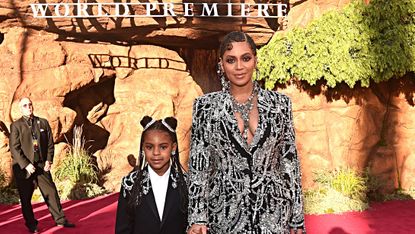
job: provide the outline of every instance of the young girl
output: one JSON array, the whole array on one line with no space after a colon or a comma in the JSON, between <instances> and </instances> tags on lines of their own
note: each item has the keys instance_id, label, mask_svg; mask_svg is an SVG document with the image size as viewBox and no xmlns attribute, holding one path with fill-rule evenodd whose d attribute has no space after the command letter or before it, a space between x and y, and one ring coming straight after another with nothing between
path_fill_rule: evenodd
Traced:
<instances>
[{"instance_id":1,"label":"young girl","mask_svg":"<svg viewBox=\"0 0 415 234\"><path fill-rule=\"evenodd\" d=\"M187 207L188 203L186 183L184 173L179 161L179 157L176 131L177 121L174 117L170 117L160 120L156 120L146 115L140 122L144 129L141 139L139 160L141 164L122 180L121 191L119 196L116 221L115 233L156 234L184 234L187 224Z\"/></svg>"}]
</instances>

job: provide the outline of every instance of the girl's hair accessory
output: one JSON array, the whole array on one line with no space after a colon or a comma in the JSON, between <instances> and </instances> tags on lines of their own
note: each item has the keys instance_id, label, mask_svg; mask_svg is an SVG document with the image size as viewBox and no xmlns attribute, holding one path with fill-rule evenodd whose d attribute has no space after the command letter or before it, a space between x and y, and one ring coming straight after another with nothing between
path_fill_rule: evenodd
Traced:
<instances>
[{"instance_id":1,"label":"girl's hair accessory","mask_svg":"<svg viewBox=\"0 0 415 234\"><path fill-rule=\"evenodd\" d=\"M157 121L154 119L152 119L149 123L145 125L144 130L145 131L153 124Z\"/></svg>"},{"instance_id":2,"label":"girl's hair accessory","mask_svg":"<svg viewBox=\"0 0 415 234\"><path fill-rule=\"evenodd\" d=\"M175 131L165 120L164 118L162 121L161 121L164 126L170 131L174 133L175 133Z\"/></svg>"}]
</instances>

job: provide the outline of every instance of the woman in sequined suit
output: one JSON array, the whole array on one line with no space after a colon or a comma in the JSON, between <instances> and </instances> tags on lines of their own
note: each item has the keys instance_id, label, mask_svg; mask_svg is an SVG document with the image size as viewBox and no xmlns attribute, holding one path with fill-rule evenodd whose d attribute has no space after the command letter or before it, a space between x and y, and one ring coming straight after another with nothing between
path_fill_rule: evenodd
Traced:
<instances>
[{"instance_id":1,"label":"woman in sequined suit","mask_svg":"<svg viewBox=\"0 0 415 234\"><path fill-rule=\"evenodd\" d=\"M218 75L222 78L223 91L207 94L196 99L193 109L190 162L189 167L189 224L188 233L213 233L218 234L239 233L266 234L305 233L300 167L296 149L290 98L280 93L261 89L252 79L257 60L255 44L251 38L242 32L232 32L225 37L220 47L220 61L218 65Z\"/></svg>"}]
</instances>

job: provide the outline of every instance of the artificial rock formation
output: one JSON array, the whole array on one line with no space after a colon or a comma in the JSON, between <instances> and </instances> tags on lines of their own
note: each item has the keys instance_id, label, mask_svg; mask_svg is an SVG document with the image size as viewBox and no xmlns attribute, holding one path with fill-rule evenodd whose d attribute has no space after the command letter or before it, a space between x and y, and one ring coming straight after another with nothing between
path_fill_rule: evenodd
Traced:
<instances>
[{"instance_id":1,"label":"artificial rock formation","mask_svg":"<svg viewBox=\"0 0 415 234\"><path fill-rule=\"evenodd\" d=\"M186 168L189 148L192 109L192 105L194 98L202 94L201 89L195 83L186 70L186 65L176 52L154 46L134 46L128 51L130 58L138 59L137 66L142 67L147 66L151 69L145 68L135 70L131 68L121 68L116 70L117 79L115 81L114 91L115 103L110 106L106 115L101 122L105 130L110 132L107 146L101 154L111 154L111 152L116 152L117 156L113 161L113 165L123 165L125 170L113 175L107 180L112 181L116 180L115 187L118 183L117 179L131 168L127 163L127 155L134 155L137 159L139 151L140 134L143 129L139 123L143 116L148 115L158 118L163 118L169 116L175 116L178 120L177 132L182 163Z\"/></svg>"},{"instance_id":2,"label":"artificial rock formation","mask_svg":"<svg viewBox=\"0 0 415 234\"><path fill-rule=\"evenodd\" d=\"M344 6L350 2L350 0L329 0L325 1L319 0L311 0L305 1L301 0L289 1L293 6L287 17L287 31L295 27L304 27L312 20L319 17L326 12L332 10L336 10L340 9Z\"/></svg>"},{"instance_id":3,"label":"artificial rock formation","mask_svg":"<svg viewBox=\"0 0 415 234\"><path fill-rule=\"evenodd\" d=\"M7 55L9 66L1 70L9 74L0 84L6 87L3 91L8 92L1 101L4 105L1 118L8 127L12 121L20 117L18 102L21 97L28 96L34 102L35 114L48 119L52 128L56 147L56 157L58 162L62 158L68 143L71 143L72 129L75 125L83 125L87 148L100 160L100 154L111 158L112 171L108 176L108 188L115 189L121 176L132 169L127 160L128 155L138 156L139 138L142 129L138 122L145 114L158 118L174 115L179 121L178 131L180 150L183 155L183 165L187 163L187 157L192 105L194 98L202 94L200 87L193 81L182 58L174 51L151 45L124 46L104 44L87 44L72 42L58 42L53 34L28 31L18 28L12 28L5 33L5 40L0 48L0 52ZM29 35L25 42L26 48L22 57L18 51L13 52L11 48L18 48L25 34ZM6 143L2 143L2 151L8 152ZM10 159L5 167L10 169Z\"/></svg>"},{"instance_id":4,"label":"artificial rock formation","mask_svg":"<svg viewBox=\"0 0 415 234\"><path fill-rule=\"evenodd\" d=\"M413 187L415 182L412 176L415 168L414 151L415 124L413 120L415 116L415 88L414 75L410 74L405 77L379 84L372 84L370 88L356 88L341 87L333 89L327 89L323 86L312 87L305 85L290 85L280 91L291 97L293 104L294 120L299 154L301 158L304 186L309 187L313 185L313 172L322 169L332 169L350 167L362 172L368 168L372 175L380 179L384 192L390 192L400 186L407 189Z\"/></svg>"},{"instance_id":5,"label":"artificial rock formation","mask_svg":"<svg viewBox=\"0 0 415 234\"><path fill-rule=\"evenodd\" d=\"M99 162L104 158L112 164L112 172L108 175L107 188L116 188L121 177L132 169L126 157L138 155L140 127L138 121L146 114L158 117L173 115L179 119L178 131L183 165L186 167L192 102L195 97L202 94L200 89L193 79L199 83L205 92L219 89L218 82L215 76L216 51L221 39L228 31L243 30L249 33L259 45L264 44L269 40L279 26L278 20L230 18L185 18L181 17L153 18L126 18L72 19L68 18L50 19L42 19L34 18L29 3L72 3L72 1L17 1L13 0L0 2L0 30L4 35L4 40L0 47L0 75L5 78L0 81L0 117L7 125L20 116L17 104L20 97L29 96L34 101L36 114L46 118L50 121L57 147L56 154L57 161L63 157L67 144L71 143L73 126L82 124L87 142L86 146ZM179 53L156 46L146 46L147 43L173 48ZM114 2L104 0L96 2ZM7 144L2 147L7 151Z\"/></svg>"},{"instance_id":6,"label":"artificial rock formation","mask_svg":"<svg viewBox=\"0 0 415 234\"><path fill-rule=\"evenodd\" d=\"M8 144L7 129L11 122L20 116L17 104L21 97L28 96L34 101L35 113L48 119L53 130L56 165L63 158L72 140L73 126L83 126L87 149L96 159L98 166L106 172L104 185L110 190L118 190L121 177L129 172L137 162L141 129L139 121L145 114L160 118L171 115L179 119L178 131L180 152L182 164L186 167L188 158L192 101L200 94L220 89L219 82L216 77L217 49L221 39L228 31L242 30L250 34L258 45L263 45L282 27L277 20L229 18L136 18L132 20L124 18L110 19L34 19L28 4L37 1L0 1L0 31L4 36L0 49L0 121L4 122L7 131L0 131L0 166L10 174L11 159ZM385 190L389 191L400 185L404 188L414 187L415 182L411 176L415 172L414 156L414 90L413 78L394 79L384 84L375 84L366 89L356 88L352 90L345 88L328 89L323 86L290 85L278 90L292 97L298 149L301 159L304 185L306 189L313 185L313 170L318 169L332 169L342 166L352 166L359 170L370 168L373 173L386 181ZM343 7L350 0L292 0L287 20L283 28L288 30L296 26L303 26L326 11ZM96 2L115 2L104 0Z\"/></svg>"},{"instance_id":7,"label":"artificial rock formation","mask_svg":"<svg viewBox=\"0 0 415 234\"><path fill-rule=\"evenodd\" d=\"M260 18L213 18L209 17L205 18L189 17L140 17L132 18L114 17L110 18L106 17L98 18L63 18L45 19L33 17L33 12L29 5L31 3L73 3L73 1L54 1L12 0L10 1L5 1L1 4L0 13L5 19L0 28L9 28L15 26L27 26L27 27L59 34L62 40L71 40L104 41L121 44L137 43L144 44L148 43L166 46L187 47L189 43L198 48L217 48L219 38L230 31L241 30L247 31L260 44L265 44L272 36L279 26L279 21ZM184 9L180 3L190 1L147 1L150 2L166 3L173 2L178 3L174 11L178 14L182 13ZM157 7L153 14L163 14L165 8L161 7ZM135 1L121 1L99 0L98 3L129 2ZM203 6L195 4L194 8L194 12L200 12ZM254 3L258 1L249 0L247 1L234 1L234 3ZM228 3L228 1L222 0L202 2ZM136 14L142 14L140 7L135 7ZM234 14L236 15L241 10L235 7ZM98 10L94 8L91 12L96 15ZM258 9L251 9L254 16ZM222 7L218 10L224 12L226 8Z\"/></svg>"}]
</instances>

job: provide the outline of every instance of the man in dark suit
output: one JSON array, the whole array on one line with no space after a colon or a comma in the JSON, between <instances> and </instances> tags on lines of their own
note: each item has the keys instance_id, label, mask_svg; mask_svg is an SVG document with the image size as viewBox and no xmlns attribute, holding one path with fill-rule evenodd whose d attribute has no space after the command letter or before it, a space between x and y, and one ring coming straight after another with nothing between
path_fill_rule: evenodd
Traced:
<instances>
[{"instance_id":1,"label":"man in dark suit","mask_svg":"<svg viewBox=\"0 0 415 234\"><path fill-rule=\"evenodd\" d=\"M36 185L40 188L42 195L49 210L58 226L67 227L74 227L75 225L68 222L64 215L57 190L52 178L50 171L52 165L54 153L54 144L51 129L47 120L33 115L33 106L30 98L22 98L19 103L22 117L11 124L10 139L10 148L13 159L13 169L20 198L23 216L26 224L30 232L34 233L38 232L37 226L38 222L34 216L31 200Z\"/></svg>"}]
</instances>

